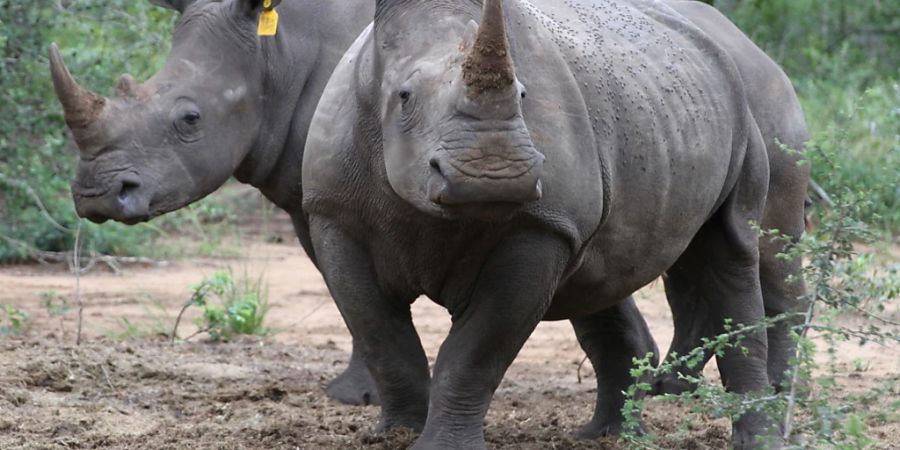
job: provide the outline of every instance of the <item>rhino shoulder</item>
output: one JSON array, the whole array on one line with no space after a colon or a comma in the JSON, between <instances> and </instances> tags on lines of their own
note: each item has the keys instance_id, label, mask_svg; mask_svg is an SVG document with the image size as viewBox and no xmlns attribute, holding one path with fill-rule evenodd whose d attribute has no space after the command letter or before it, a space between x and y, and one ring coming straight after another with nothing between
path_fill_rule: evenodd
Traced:
<instances>
[{"instance_id":1,"label":"rhino shoulder","mask_svg":"<svg viewBox=\"0 0 900 450\"><path fill-rule=\"evenodd\" d=\"M365 50L373 37L371 23L359 36L337 65L321 97L310 125L310 131L307 139L304 153L302 174L305 210L329 196L337 195L346 183L353 160L354 147L358 142L357 136L359 113L359 98L357 94L359 59L364 56Z\"/></svg>"}]
</instances>

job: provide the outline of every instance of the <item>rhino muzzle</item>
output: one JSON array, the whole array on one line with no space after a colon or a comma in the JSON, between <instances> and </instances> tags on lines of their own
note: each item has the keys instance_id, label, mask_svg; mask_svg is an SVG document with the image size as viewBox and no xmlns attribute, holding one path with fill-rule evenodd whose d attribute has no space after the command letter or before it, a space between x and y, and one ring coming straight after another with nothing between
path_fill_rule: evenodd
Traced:
<instances>
[{"instance_id":1,"label":"rhino muzzle","mask_svg":"<svg viewBox=\"0 0 900 450\"><path fill-rule=\"evenodd\" d=\"M430 200L438 205L449 207L477 204L503 204L518 205L541 199L542 193L540 178L545 157L533 147L529 140L523 139L509 142L504 133L481 133L487 136L479 136L472 145L462 148L449 149L445 148L435 152L430 161L431 174L428 188Z\"/></svg>"},{"instance_id":2,"label":"rhino muzzle","mask_svg":"<svg viewBox=\"0 0 900 450\"><path fill-rule=\"evenodd\" d=\"M108 189L98 190L84 187L74 183L72 189L77 215L96 223L102 223L108 220L113 220L129 224L133 224L151 219L150 206L151 195L137 174L130 172L118 175L109 182Z\"/></svg>"}]
</instances>

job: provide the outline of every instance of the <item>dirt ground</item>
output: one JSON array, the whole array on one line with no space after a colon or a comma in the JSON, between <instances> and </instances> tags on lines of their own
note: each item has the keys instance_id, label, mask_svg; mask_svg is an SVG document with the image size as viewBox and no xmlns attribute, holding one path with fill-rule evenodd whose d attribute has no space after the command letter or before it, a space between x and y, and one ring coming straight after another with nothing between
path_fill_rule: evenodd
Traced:
<instances>
[{"instance_id":1,"label":"dirt ground","mask_svg":"<svg viewBox=\"0 0 900 450\"><path fill-rule=\"evenodd\" d=\"M318 273L296 243L287 221L280 217L264 235L246 233L240 245L241 258L191 258L163 264L126 266L121 276L99 268L81 278L85 344L75 347L75 312L56 318L42 303L49 296L71 296L76 282L63 266L0 266L0 304L11 304L32 314L26 333L0 337L0 449L87 448L193 449L404 448L415 436L401 431L379 436L371 431L379 413L376 407L349 407L327 400L323 387L344 368L349 355L350 339ZM577 373L583 356L568 322L541 323L513 365L496 394L486 421L486 435L491 448L615 449L615 439L592 442L576 441L569 436L591 416L596 382L589 363ZM277 330L271 337L214 345L199 338L172 347L160 333L168 332L181 305L190 297L190 286L216 271L229 268L236 273L263 274L269 285L269 325ZM648 432L659 435L662 448L719 449L728 447L730 428L727 419L692 418L686 406L652 399L644 412ZM858 390L899 375L900 348L845 344L838 353L838 363L848 367L863 361L866 367L839 381L849 390ZM635 296L662 351L667 348L672 336L671 318L659 283L652 284ZM450 325L446 312L424 298L414 304L414 319L431 362ZM886 423L869 430L879 448L900 448L900 424ZM191 311L179 335L190 335L195 311ZM713 363L705 370L708 378L719 379Z\"/></svg>"}]
</instances>

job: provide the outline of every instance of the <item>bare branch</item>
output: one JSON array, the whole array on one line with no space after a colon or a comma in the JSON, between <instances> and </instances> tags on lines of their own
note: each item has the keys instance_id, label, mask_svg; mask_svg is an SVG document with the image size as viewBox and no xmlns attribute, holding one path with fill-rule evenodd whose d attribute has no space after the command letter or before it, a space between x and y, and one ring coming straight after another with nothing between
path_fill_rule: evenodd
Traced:
<instances>
[{"instance_id":1,"label":"bare branch","mask_svg":"<svg viewBox=\"0 0 900 450\"><path fill-rule=\"evenodd\" d=\"M79 220L75 233L75 240L73 254L74 273L76 282L75 291L75 299L78 307L77 324L76 345L80 345L82 336L83 314L83 303L80 288L80 278L81 274L80 263L80 242L82 222Z\"/></svg>"}]
</instances>

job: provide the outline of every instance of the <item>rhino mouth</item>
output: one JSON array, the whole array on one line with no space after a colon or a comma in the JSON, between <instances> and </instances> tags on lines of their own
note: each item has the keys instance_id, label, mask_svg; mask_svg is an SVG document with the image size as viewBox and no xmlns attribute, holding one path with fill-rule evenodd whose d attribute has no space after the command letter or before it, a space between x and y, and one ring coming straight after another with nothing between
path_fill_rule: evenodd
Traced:
<instances>
[{"instance_id":1,"label":"rhino mouth","mask_svg":"<svg viewBox=\"0 0 900 450\"><path fill-rule=\"evenodd\" d=\"M445 147L433 152L429 164L429 175L427 187L429 200L434 204L461 211L477 211L495 208L507 210L538 200L542 197L541 175L544 158L530 143L510 142L493 132L489 139L475 139L470 146L450 148Z\"/></svg>"},{"instance_id":2,"label":"rhino mouth","mask_svg":"<svg viewBox=\"0 0 900 450\"><path fill-rule=\"evenodd\" d=\"M523 209L524 205L519 203L505 202L485 202L483 203L474 203L455 205L437 205L441 216L447 219L453 220L464 219L471 219L483 222L502 222L507 220L514 216Z\"/></svg>"},{"instance_id":3,"label":"rhino mouth","mask_svg":"<svg viewBox=\"0 0 900 450\"><path fill-rule=\"evenodd\" d=\"M95 223L102 223L112 220L131 225L149 220L152 216L153 191L137 172L129 171L117 171L109 180L101 187L93 185L85 186L77 181L73 185L72 193L78 215Z\"/></svg>"}]
</instances>

